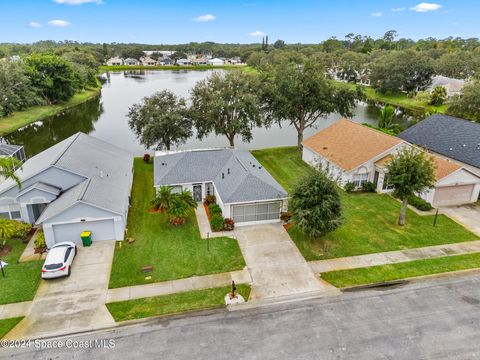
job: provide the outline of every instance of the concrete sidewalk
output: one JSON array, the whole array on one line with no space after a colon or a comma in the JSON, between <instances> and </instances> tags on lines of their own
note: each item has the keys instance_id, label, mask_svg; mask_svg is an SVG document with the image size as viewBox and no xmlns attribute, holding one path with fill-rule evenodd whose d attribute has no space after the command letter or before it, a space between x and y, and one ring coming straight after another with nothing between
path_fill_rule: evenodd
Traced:
<instances>
[{"instance_id":1,"label":"concrete sidewalk","mask_svg":"<svg viewBox=\"0 0 480 360\"><path fill-rule=\"evenodd\" d=\"M332 271L343 270L398 263L416 260L474 253L480 252L480 240L476 241L440 245L420 248L386 252L355 256L315 261L308 262L314 273L320 273Z\"/></svg>"},{"instance_id":2,"label":"concrete sidewalk","mask_svg":"<svg viewBox=\"0 0 480 360\"><path fill-rule=\"evenodd\" d=\"M199 203L196 209L195 208L195 213L200 233L202 239L206 239L208 237L212 238L217 237L234 237L234 231L224 231L212 232L209 221L203 203Z\"/></svg>"},{"instance_id":3,"label":"concrete sidewalk","mask_svg":"<svg viewBox=\"0 0 480 360\"><path fill-rule=\"evenodd\" d=\"M232 280L239 284L251 283L252 279L247 270L236 271L202 276L196 276L183 279L159 282L150 284L117 288L108 290L106 302L116 302L148 297L166 295L194 290L199 290L217 287L227 286L231 285Z\"/></svg>"},{"instance_id":4,"label":"concrete sidewalk","mask_svg":"<svg viewBox=\"0 0 480 360\"><path fill-rule=\"evenodd\" d=\"M8 304L0 305L0 320L23 316L24 316L29 313L30 309L32 305L32 301L26 301L24 302L12 303Z\"/></svg>"}]
</instances>

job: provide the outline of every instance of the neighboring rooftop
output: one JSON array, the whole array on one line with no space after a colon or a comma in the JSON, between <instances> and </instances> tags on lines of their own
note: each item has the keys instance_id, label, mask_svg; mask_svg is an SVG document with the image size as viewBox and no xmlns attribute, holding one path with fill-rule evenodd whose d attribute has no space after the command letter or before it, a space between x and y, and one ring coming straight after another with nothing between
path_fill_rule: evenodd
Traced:
<instances>
[{"instance_id":1,"label":"neighboring rooftop","mask_svg":"<svg viewBox=\"0 0 480 360\"><path fill-rule=\"evenodd\" d=\"M402 143L402 140L366 126L346 119L341 119L328 127L318 132L303 142L304 145L340 167L347 171L351 170L363 164L369 160Z\"/></svg>"},{"instance_id":2,"label":"neighboring rooftop","mask_svg":"<svg viewBox=\"0 0 480 360\"><path fill-rule=\"evenodd\" d=\"M15 153L23 148L23 146L14 145L8 144L0 143L0 156L11 156Z\"/></svg>"},{"instance_id":3,"label":"neighboring rooftop","mask_svg":"<svg viewBox=\"0 0 480 360\"><path fill-rule=\"evenodd\" d=\"M56 210L65 208L72 205L76 202L81 201L121 214L128 208L133 161L133 155L124 150L101 140L79 132L36 155L25 162L22 168L15 172L22 182L50 167L55 167L66 170L84 177L84 181L70 189L62 189L60 196L47 207L38 220L39 223L56 214ZM17 185L12 179L6 179L0 186L0 194ZM48 187L53 188L48 184L36 183L34 187ZM72 192L82 187L82 192L78 191L76 196L70 196Z\"/></svg>"},{"instance_id":4,"label":"neighboring rooftop","mask_svg":"<svg viewBox=\"0 0 480 360\"><path fill-rule=\"evenodd\" d=\"M426 148L431 151L480 169L480 124L472 122L462 119L440 114L435 114L411 127L399 134L399 137L409 142Z\"/></svg>"},{"instance_id":5,"label":"neighboring rooftop","mask_svg":"<svg viewBox=\"0 0 480 360\"><path fill-rule=\"evenodd\" d=\"M170 185L212 181L223 203L232 203L283 198L287 196L286 192L278 183L248 151L229 149L207 149L169 153L155 157L154 180L155 185Z\"/></svg>"}]
</instances>

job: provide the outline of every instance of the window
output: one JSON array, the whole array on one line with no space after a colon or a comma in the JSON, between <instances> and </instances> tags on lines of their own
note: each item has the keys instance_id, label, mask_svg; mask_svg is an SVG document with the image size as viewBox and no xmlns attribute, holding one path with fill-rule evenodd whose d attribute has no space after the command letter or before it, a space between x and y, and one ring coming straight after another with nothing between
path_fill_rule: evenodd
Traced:
<instances>
[{"instance_id":1,"label":"window","mask_svg":"<svg viewBox=\"0 0 480 360\"><path fill-rule=\"evenodd\" d=\"M382 189L385 190L392 190L394 188L392 184L391 186L389 183L388 174L385 174L384 177Z\"/></svg>"},{"instance_id":2,"label":"window","mask_svg":"<svg viewBox=\"0 0 480 360\"><path fill-rule=\"evenodd\" d=\"M11 211L11 213L10 214L12 219L21 219L21 215L20 211Z\"/></svg>"},{"instance_id":3,"label":"window","mask_svg":"<svg viewBox=\"0 0 480 360\"><path fill-rule=\"evenodd\" d=\"M10 215L9 212L0 212L0 217L3 218L10 219Z\"/></svg>"},{"instance_id":4,"label":"window","mask_svg":"<svg viewBox=\"0 0 480 360\"><path fill-rule=\"evenodd\" d=\"M182 191L182 186L172 186L171 188L171 192L174 194L183 192Z\"/></svg>"},{"instance_id":5,"label":"window","mask_svg":"<svg viewBox=\"0 0 480 360\"><path fill-rule=\"evenodd\" d=\"M242 205L232 205L232 216L234 221L238 223L243 222L257 221L266 220L272 220L279 219L281 206L281 201L277 201L273 202Z\"/></svg>"},{"instance_id":6,"label":"window","mask_svg":"<svg viewBox=\"0 0 480 360\"><path fill-rule=\"evenodd\" d=\"M356 187L361 187L364 183L368 182L368 174L355 174L353 178L353 182Z\"/></svg>"}]
</instances>

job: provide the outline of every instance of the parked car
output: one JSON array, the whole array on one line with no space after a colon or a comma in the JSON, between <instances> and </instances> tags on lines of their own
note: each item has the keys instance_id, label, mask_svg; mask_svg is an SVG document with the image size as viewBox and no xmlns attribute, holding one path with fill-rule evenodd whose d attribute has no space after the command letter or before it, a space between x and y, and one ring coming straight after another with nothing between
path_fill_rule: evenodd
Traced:
<instances>
[{"instance_id":1,"label":"parked car","mask_svg":"<svg viewBox=\"0 0 480 360\"><path fill-rule=\"evenodd\" d=\"M42 268L42 279L50 279L62 277L66 276L70 276L71 272L71 268L73 261L74 257L76 256L77 250L75 243L71 242L62 242L51 247L47 254L45 262Z\"/></svg>"}]
</instances>

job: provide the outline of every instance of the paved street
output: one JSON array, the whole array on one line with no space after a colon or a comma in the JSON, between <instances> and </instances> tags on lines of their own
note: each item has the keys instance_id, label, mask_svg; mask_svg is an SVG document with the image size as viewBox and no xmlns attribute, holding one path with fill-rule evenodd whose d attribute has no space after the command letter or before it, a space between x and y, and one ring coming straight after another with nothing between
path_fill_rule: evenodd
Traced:
<instances>
[{"instance_id":1,"label":"paved street","mask_svg":"<svg viewBox=\"0 0 480 360\"><path fill-rule=\"evenodd\" d=\"M480 359L480 274L443 278L413 283L399 287L347 293L340 296L274 305L253 309L235 311L219 310L190 315L160 318L103 332L75 337L74 340L115 339L115 347L111 349L56 350L40 351L28 349L13 353L8 349L3 355L16 354L15 359L75 358L104 359L130 358L155 359L383 359Z\"/></svg>"}]
</instances>

